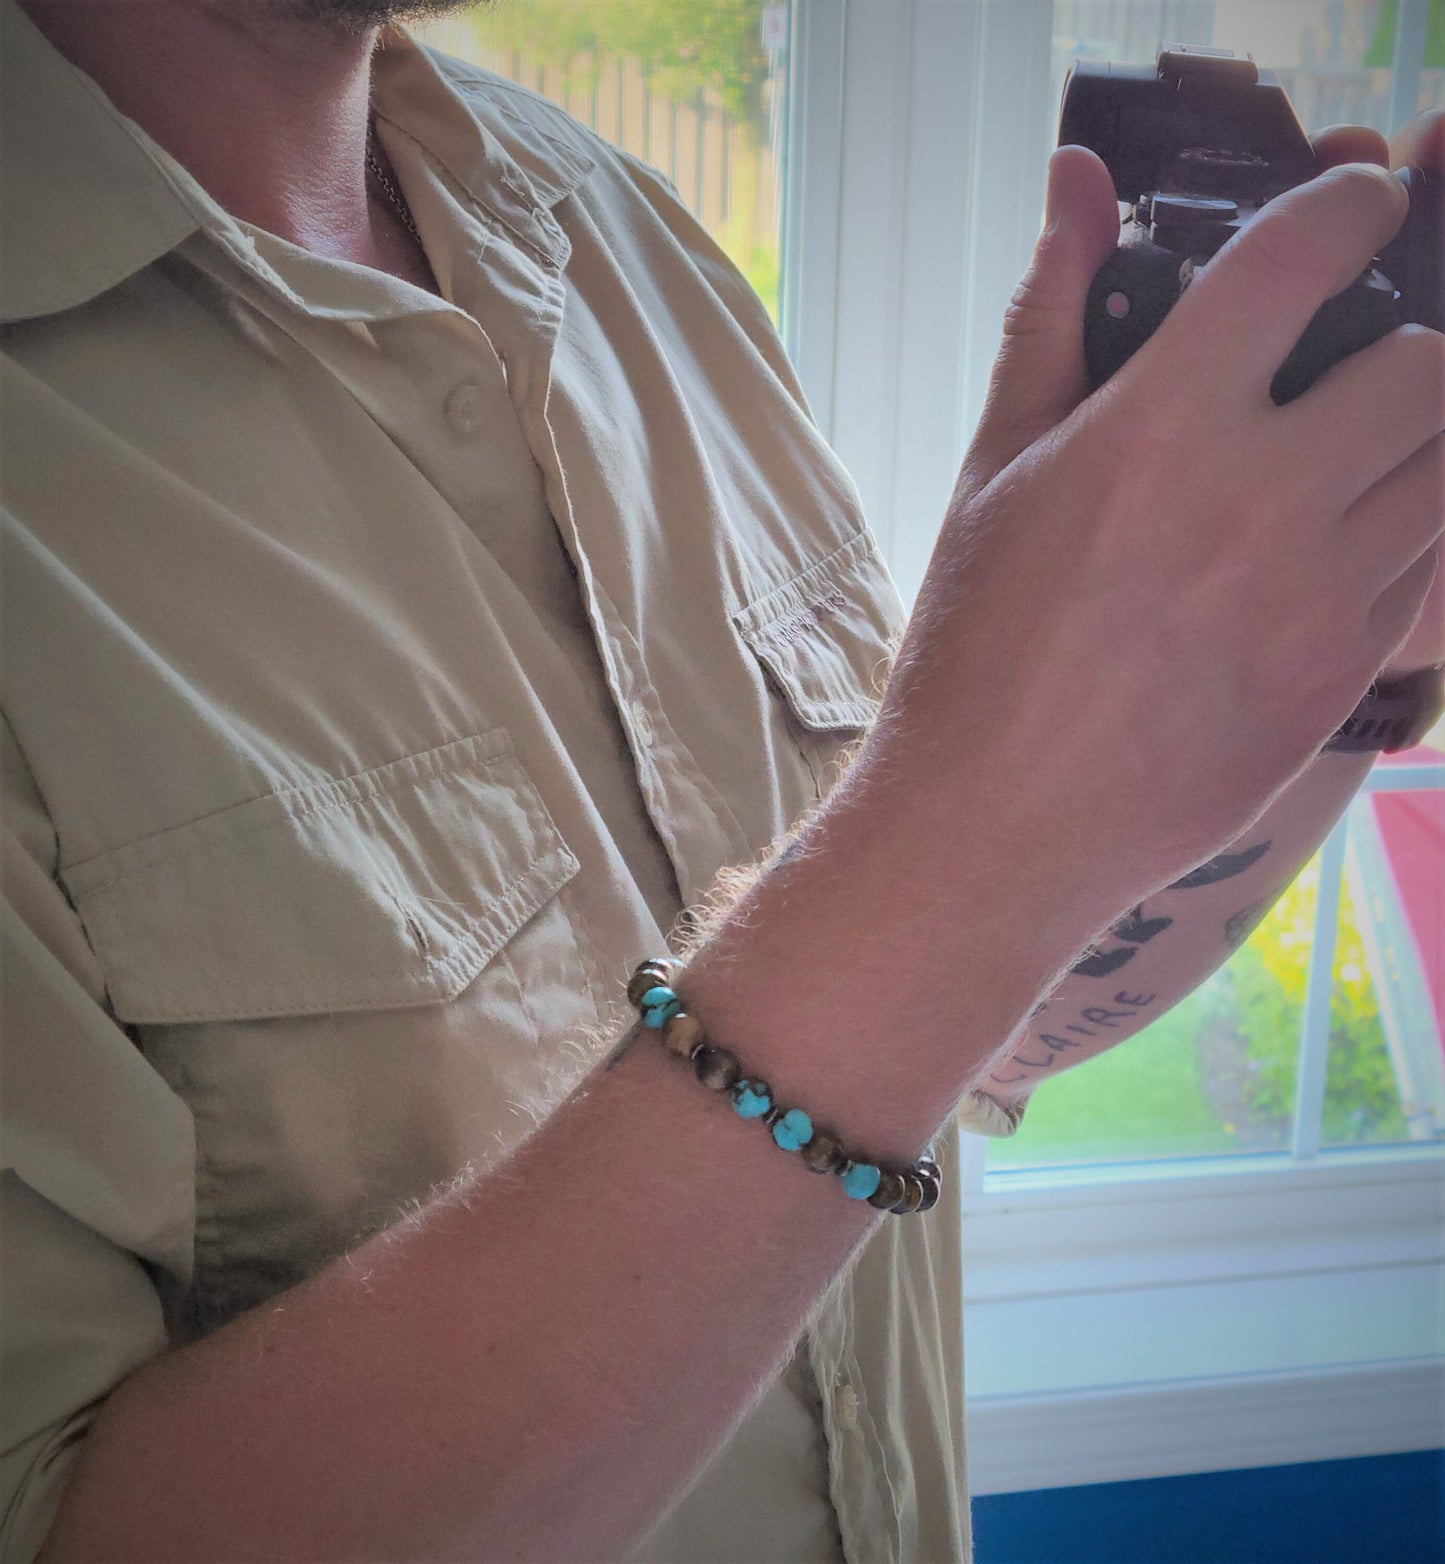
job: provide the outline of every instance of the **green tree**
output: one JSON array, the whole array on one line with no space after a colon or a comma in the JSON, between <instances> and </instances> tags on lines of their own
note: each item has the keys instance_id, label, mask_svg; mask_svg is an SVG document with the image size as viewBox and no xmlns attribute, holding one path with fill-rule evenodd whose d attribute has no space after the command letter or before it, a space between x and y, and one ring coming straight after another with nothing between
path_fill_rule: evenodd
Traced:
<instances>
[{"instance_id":1,"label":"green tree","mask_svg":"<svg viewBox=\"0 0 1445 1564\"><path fill-rule=\"evenodd\" d=\"M478 37L493 49L515 51L538 63L563 68L573 89L585 88L607 59L632 56L642 65L654 93L686 103L702 92L714 92L726 110L761 140L766 132L765 90L771 63L762 43L762 0L566 0L528 0L519 4L502 4L475 15Z\"/></svg>"},{"instance_id":2,"label":"green tree","mask_svg":"<svg viewBox=\"0 0 1445 1564\"><path fill-rule=\"evenodd\" d=\"M1375 32L1367 49L1363 62L1366 67L1374 69L1389 69L1393 65L1399 14L1398 0L1382 0L1376 22ZM1427 16L1423 68L1445 68L1445 0L1430 0Z\"/></svg>"},{"instance_id":3,"label":"green tree","mask_svg":"<svg viewBox=\"0 0 1445 1564\"><path fill-rule=\"evenodd\" d=\"M1308 975L1318 877L1318 860L1310 864L1222 975L1213 995L1215 1023L1232 1027L1245 1056L1246 1081L1240 1107L1257 1122L1285 1127L1293 1114L1300 1029ZM1328 1144L1401 1139L1406 1127L1354 911L1347 888L1342 894L1335 956L1322 1138Z\"/></svg>"}]
</instances>

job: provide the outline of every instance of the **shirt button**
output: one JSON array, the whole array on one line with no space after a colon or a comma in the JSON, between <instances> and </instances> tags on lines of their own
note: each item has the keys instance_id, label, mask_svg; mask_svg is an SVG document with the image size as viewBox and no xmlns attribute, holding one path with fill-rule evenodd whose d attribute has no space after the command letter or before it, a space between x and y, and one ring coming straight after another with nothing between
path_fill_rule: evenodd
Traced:
<instances>
[{"instance_id":1,"label":"shirt button","mask_svg":"<svg viewBox=\"0 0 1445 1564\"><path fill-rule=\"evenodd\" d=\"M859 1404L857 1393L853 1385L845 1381L837 1386L834 1393L834 1410L837 1421L841 1428L851 1433L858 1425Z\"/></svg>"},{"instance_id":2,"label":"shirt button","mask_svg":"<svg viewBox=\"0 0 1445 1564\"><path fill-rule=\"evenodd\" d=\"M651 747L655 742L655 734L649 713L644 703L640 700L634 700L631 704L631 712L637 737L644 746Z\"/></svg>"},{"instance_id":3,"label":"shirt button","mask_svg":"<svg viewBox=\"0 0 1445 1564\"><path fill-rule=\"evenodd\" d=\"M481 387L475 382L463 382L454 388L446 400L445 416L453 431L459 435L468 436L476 433L482 425L484 413L484 395Z\"/></svg>"}]
</instances>

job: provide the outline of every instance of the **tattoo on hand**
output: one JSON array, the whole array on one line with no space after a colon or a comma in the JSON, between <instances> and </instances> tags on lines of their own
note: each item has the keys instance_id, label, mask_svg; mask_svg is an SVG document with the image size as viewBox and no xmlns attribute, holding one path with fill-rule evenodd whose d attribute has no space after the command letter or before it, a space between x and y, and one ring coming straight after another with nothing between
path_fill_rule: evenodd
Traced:
<instances>
[{"instance_id":1,"label":"tattoo on hand","mask_svg":"<svg viewBox=\"0 0 1445 1564\"><path fill-rule=\"evenodd\" d=\"M1246 871L1262 858L1273 844L1268 840L1237 852L1222 854L1210 860L1171 884L1167 889L1182 890L1203 887L1238 875Z\"/></svg>"}]
</instances>

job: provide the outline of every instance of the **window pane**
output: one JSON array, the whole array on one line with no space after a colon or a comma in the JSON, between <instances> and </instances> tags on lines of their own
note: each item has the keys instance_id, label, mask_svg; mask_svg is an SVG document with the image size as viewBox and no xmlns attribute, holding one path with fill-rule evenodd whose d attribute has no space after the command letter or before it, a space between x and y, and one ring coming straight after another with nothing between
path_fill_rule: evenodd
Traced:
<instances>
[{"instance_id":1,"label":"window pane","mask_svg":"<svg viewBox=\"0 0 1445 1564\"><path fill-rule=\"evenodd\" d=\"M1033 1166L1288 1150L1291 1144L1305 996L1321 872L1317 858L1231 962L1181 1005L1131 1041L1040 1088L1015 1139L989 1146L990 1167ZM1355 807L1336 941L1320 1144L1331 1147L1445 1137L1445 1074L1441 1054L1445 984L1445 793L1360 800ZM1150 62L1161 41L1229 48L1277 71L1307 130L1350 121L1390 131L1395 92L1397 0L1058 0L1054 7L1054 104L1075 57ZM1423 59L1405 63L1418 76L1417 107L1445 106L1445 0L1428 0ZM1401 878L1414 887L1402 898Z\"/></svg>"},{"instance_id":2,"label":"window pane","mask_svg":"<svg viewBox=\"0 0 1445 1564\"><path fill-rule=\"evenodd\" d=\"M519 0L420 25L416 31L426 42L544 94L599 134L666 174L689 208L745 274L777 320L780 267L780 220L787 77L788 5L755 0Z\"/></svg>"},{"instance_id":3,"label":"window pane","mask_svg":"<svg viewBox=\"0 0 1445 1564\"><path fill-rule=\"evenodd\" d=\"M1227 966L1173 1011L1120 1047L1040 1087L1016 1138L989 1147L991 1167L1033 1166L1288 1150L1291 1142L1305 999L1320 884L1318 856ZM1320 1143L1324 1148L1445 1139L1445 896L1445 790L1363 795L1352 807L1345 879L1340 891ZM1405 758L1415 765L1445 759L1445 755L1424 746Z\"/></svg>"},{"instance_id":4,"label":"window pane","mask_svg":"<svg viewBox=\"0 0 1445 1564\"><path fill-rule=\"evenodd\" d=\"M1445 1011L1445 791L1413 790L1370 795L1353 805L1346 861L1346 881L1354 910L1355 946L1340 953L1334 999L1321 1142L1325 1147L1384 1142L1423 1142L1445 1138L1445 1060L1442 1056ZM1445 758L1438 751L1423 748L1412 753L1414 760Z\"/></svg>"},{"instance_id":5,"label":"window pane","mask_svg":"<svg viewBox=\"0 0 1445 1564\"><path fill-rule=\"evenodd\" d=\"M1291 1138L1298 1049L1319 878L1317 861L1312 862L1231 962L1173 1010L1127 1042L1044 1085L1037 1091L1017 1136L989 1144L991 1167L1147 1159L1286 1150Z\"/></svg>"}]
</instances>

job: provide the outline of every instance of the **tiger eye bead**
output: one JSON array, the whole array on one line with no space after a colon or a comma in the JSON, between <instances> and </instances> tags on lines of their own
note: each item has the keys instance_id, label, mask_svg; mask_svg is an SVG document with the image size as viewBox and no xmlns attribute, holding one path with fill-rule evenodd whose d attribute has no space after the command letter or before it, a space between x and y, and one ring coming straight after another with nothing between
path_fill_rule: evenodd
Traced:
<instances>
[{"instance_id":1,"label":"tiger eye bead","mask_svg":"<svg viewBox=\"0 0 1445 1564\"><path fill-rule=\"evenodd\" d=\"M868 1203L878 1209L891 1212L894 1207L902 1199L905 1192L905 1180L903 1175L895 1171L884 1169L878 1188L869 1198Z\"/></svg>"},{"instance_id":2,"label":"tiger eye bead","mask_svg":"<svg viewBox=\"0 0 1445 1564\"><path fill-rule=\"evenodd\" d=\"M835 1173L842 1167L846 1159L843 1147L837 1138L826 1131L815 1131L814 1137L801 1149L800 1155L804 1164L810 1171L821 1174Z\"/></svg>"},{"instance_id":3,"label":"tiger eye bead","mask_svg":"<svg viewBox=\"0 0 1445 1564\"><path fill-rule=\"evenodd\" d=\"M925 1195L923 1181L912 1173L903 1174L904 1186L904 1193L891 1209L895 1214L904 1215L915 1213L921 1208Z\"/></svg>"},{"instance_id":4,"label":"tiger eye bead","mask_svg":"<svg viewBox=\"0 0 1445 1564\"><path fill-rule=\"evenodd\" d=\"M695 1049L704 1041L704 1030L701 1022L688 1012L680 1012L665 1023L661 1033L663 1045L669 1053L680 1059L690 1059Z\"/></svg>"},{"instance_id":5,"label":"tiger eye bead","mask_svg":"<svg viewBox=\"0 0 1445 1564\"><path fill-rule=\"evenodd\" d=\"M725 1049L705 1045L698 1050L693 1059L694 1067L699 1081L711 1090L717 1092L729 1091L738 1082L742 1073L740 1064L735 1056Z\"/></svg>"},{"instance_id":6,"label":"tiger eye bead","mask_svg":"<svg viewBox=\"0 0 1445 1564\"><path fill-rule=\"evenodd\" d=\"M635 1007L639 1004L643 996L651 987L668 984L675 969L675 963L663 960L653 960L641 964L629 980L626 992L627 1001Z\"/></svg>"}]
</instances>

